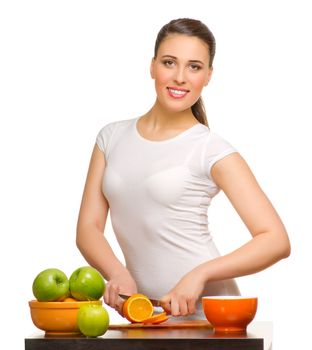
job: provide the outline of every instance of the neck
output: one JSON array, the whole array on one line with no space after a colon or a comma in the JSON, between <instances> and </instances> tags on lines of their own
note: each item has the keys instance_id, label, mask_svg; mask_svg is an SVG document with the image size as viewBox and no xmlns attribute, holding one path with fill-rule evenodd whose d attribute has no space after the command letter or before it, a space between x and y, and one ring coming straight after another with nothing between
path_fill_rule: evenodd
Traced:
<instances>
[{"instance_id":1,"label":"neck","mask_svg":"<svg viewBox=\"0 0 312 350\"><path fill-rule=\"evenodd\" d=\"M147 122L156 129L161 128L182 128L191 126L199 122L197 120L194 116L190 108L186 110L177 112L173 112L166 110L159 105L156 100L156 102L149 112L143 117L145 120Z\"/></svg>"}]
</instances>

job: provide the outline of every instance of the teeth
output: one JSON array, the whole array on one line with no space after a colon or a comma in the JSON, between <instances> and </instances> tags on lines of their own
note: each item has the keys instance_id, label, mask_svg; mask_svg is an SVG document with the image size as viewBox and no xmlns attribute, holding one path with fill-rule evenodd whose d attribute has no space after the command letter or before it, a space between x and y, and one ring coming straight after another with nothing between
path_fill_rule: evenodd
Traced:
<instances>
[{"instance_id":1,"label":"teeth","mask_svg":"<svg viewBox=\"0 0 312 350\"><path fill-rule=\"evenodd\" d=\"M186 94L186 91L176 90L170 89L170 92L176 95L182 95Z\"/></svg>"}]
</instances>

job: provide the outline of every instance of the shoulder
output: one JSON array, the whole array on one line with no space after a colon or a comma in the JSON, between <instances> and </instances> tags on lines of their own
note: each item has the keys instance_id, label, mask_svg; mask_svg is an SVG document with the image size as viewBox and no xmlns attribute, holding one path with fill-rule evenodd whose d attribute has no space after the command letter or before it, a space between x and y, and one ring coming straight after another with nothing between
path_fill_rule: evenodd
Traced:
<instances>
[{"instance_id":1,"label":"shoulder","mask_svg":"<svg viewBox=\"0 0 312 350\"><path fill-rule=\"evenodd\" d=\"M237 149L227 140L221 136L217 133L210 130L206 127L205 133L203 136L203 149L202 158L203 166L207 175L211 177L210 173L213 166L220 160L231 154L236 153Z\"/></svg>"},{"instance_id":2,"label":"shoulder","mask_svg":"<svg viewBox=\"0 0 312 350\"><path fill-rule=\"evenodd\" d=\"M232 147L231 143L219 134L213 131L208 127L207 126L202 124L198 124L197 126L196 133L205 144L206 146L211 148L212 149L216 149L216 148L220 149L226 147Z\"/></svg>"},{"instance_id":3,"label":"shoulder","mask_svg":"<svg viewBox=\"0 0 312 350\"><path fill-rule=\"evenodd\" d=\"M121 120L109 123L103 126L100 130L98 134L99 135L103 137L108 136L109 136L116 131L119 130L126 128L133 124L135 122L136 118L135 119L131 119Z\"/></svg>"},{"instance_id":4,"label":"shoulder","mask_svg":"<svg viewBox=\"0 0 312 350\"><path fill-rule=\"evenodd\" d=\"M103 152L107 151L107 149L110 143L117 133L119 134L126 130L134 124L137 118L132 118L134 119L129 119L117 121L109 123L102 127L98 133L96 138L96 142L101 151Z\"/></svg>"},{"instance_id":5,"label":"shoulder","mask_svg":"<svg viewBox=\"0 0 312 350\"><path fill-rule=\"evenodd\" d=\"M202 124L201 132L203 133L203 137L204 137L206 141L206 145L208 146L216 149L217 148L219 149L227 147L232 147L231 143L226 139L218 133L209 129L207 126L203 125Z\"/></svg>"}]
</instances>

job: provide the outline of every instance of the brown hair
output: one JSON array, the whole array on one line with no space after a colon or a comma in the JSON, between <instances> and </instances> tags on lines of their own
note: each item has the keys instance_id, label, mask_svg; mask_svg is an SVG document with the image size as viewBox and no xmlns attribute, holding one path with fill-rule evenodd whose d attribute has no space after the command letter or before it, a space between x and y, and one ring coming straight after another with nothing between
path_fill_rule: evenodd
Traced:
<instances>
[{"instance_id":1,"label":"brown hair","mask_svg":"<svg viewBox=\"0 0 312 350\"><path fill-rule=\"evenodd\" d=\"M215 49L216 45L214 36L210 30L205 24L198 20L187 18L181 18L179 19L173 20L168 23L162 27L157 36L154 49L154 57L156 57L160 45L163 40L170 34L176 33L190 36L194 36L200 39L206 43L208 47L209 53L209 67L212 67L212 65L215 53ZM205 108L201 96L191 108L193 114L198 121L204 125L208 126Z\"/></svg>"}]
</instances>

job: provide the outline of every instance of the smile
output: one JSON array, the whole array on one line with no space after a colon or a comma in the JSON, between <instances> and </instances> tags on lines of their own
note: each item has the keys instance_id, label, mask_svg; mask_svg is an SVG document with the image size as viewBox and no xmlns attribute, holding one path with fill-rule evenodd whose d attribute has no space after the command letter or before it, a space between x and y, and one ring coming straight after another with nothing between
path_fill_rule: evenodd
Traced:
<instances>
[{"instance_id":1,"label":"smile","mask_svg":"<svg viewBox=\"0 0 312 350\"><path fill-rule=\"evenodd\" d=\"M185 89L181 89L175 88L167 87L167 89L169 93L170 96L174 98L182 98L190 91Z\"/></svg>"}]
</instances>

